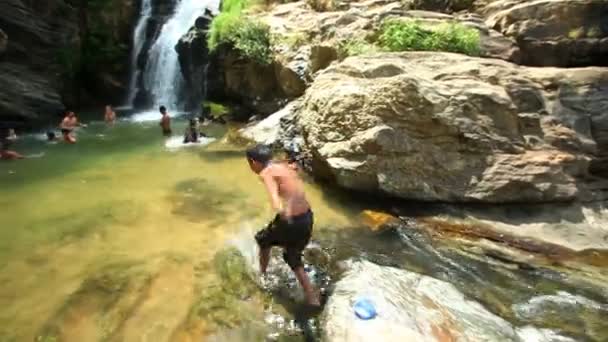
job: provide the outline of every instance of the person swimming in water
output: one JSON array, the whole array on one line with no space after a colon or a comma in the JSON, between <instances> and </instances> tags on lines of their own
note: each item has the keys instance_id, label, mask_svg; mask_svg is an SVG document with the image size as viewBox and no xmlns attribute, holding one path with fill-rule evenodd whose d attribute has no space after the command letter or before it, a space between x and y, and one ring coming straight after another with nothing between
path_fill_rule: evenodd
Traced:
<instances>
[{"instance_id":1,"label":"person swimming in water","mask_svg":"<svg viewBox=\"0 0 608 342\"><path fill-rule=\"evenodd\" d=\"M75 143L76 139L74 135L74 130L78 127L86 127L86 125L79 123L78 119L73 111L66 111L66 115L62 121L60 125L61 130L64 140L69 143Z\"/></svg>"},{"instance_id":2,"label":"person swimming in water","mask_svg":"<svg viewBox=\"0 0 608 342\"><path fill-rule=\"evenodd\" d=\"M116 118L116 114L110 105L106 105L105 110L104 117L104 121L109 125L113 125L115 122Z\"/></svg>"},{"instance_id":3,"label":"person swimming in water","mask_svg":"<svg viewBox=\"0 0 608 342\"><path fill-rule=\"evenodd\" d=\"M199 131L199 123L197 118L193 118L195 119L190 119L189 124L186 129L184 135L184 143L195 143L199 142L199 136L203 136Z\"/></svg>"},{"instance_id":4,"label":"person swimming in water","mask_svg":"<svg viewBox=\"0 0 608 342\"><path fill-rule=\"evenodd\" d=\"M57 137L54 131L47 131L46 133L47 141L51 143L56 143L57 141Z\"/></svg>"},{"instance_id":5,"label":"person swimming in water","mask_svg":"<svg viewBox=\"0 0 608 342\"><path fill-rule=\"evenodd\" d=\"M159 124L161 126L162 130L162 134L165 136L169 136L172 134L171 127L171 120L169 114L168 114L165 106L160 106L159 110L162 116L162 117Z\"/></svg>"},{"instance_id":6,"label":"person swimming in water","mask_svg":"<svg viewBox=\"0 0 608 342\"><path fill-rule=\"evenodd\" d=\"M26 158L22 155L14 151L9 150L9 147L11 143L7 136L5 139L4 137L0 143L0 160L10 160L23 159Z\"/></svg>"},{"instance_id":7,"label":"person swimming in water","mask_svg":"<svg viewBox=\"0 0 608 342\"><path fill-rule=\"evenodd\" d=\"M277 214L267 227L259 231L255 236L256 241L260 248L259 260L261 273L265 274L268 264L272 246L278 246L284 249L283 258L292 270L304 290L307 303L315 307L320 305L318 294L314 290L309 278L303 267L302 253L311 238L313 226L313 213L305 196L303 185L295 170L284 163L272 162L272 151L268 146L258 145L246 151L246 157L251 170L258 175L263 183L270 198L271 206Z\"/></svg>"}]
</instances>

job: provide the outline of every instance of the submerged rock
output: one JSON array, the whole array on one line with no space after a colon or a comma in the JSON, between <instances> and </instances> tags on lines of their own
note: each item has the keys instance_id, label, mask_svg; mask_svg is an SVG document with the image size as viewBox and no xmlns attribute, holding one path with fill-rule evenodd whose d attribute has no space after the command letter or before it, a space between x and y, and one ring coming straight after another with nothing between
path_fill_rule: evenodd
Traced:
<instances>
[{"instance_id":1,"label":"submerged rock","mask_svg":"<svg viewBox=\"0 0 608 342\"><path fill-rule=\"evenodd\" d=\"M531 202L564 201L590 198L586 181L590 168L606 149L604 129L605 117L600 111L607 93L602 91L608 83L608 69L596 68L562 70L518 67L502 61L476 58L447 53L410 52L380 54L371 56L350 58L323 71L308 90L295 112L298 128L312 157L313 173L318 177L333 180L342 187L358 190L383 193L408 199L462 202ZM584 106L584 99L592 96L598 101Z\"/></svg>"},{"instance_id":2,"label":"submerged rock","mask_svg":"<svg viewBox=\"0 0 608 342\"><path fill-rule=\"evenodd\" d=\"M337 282L335 289L327 304L324 316L324 337L327 342L358 341L519 341L572 341L548 330L541 330L530 326L519 329L492 313L476 302L469 300L451 284L429 277L407 271L389 267L382 267L366 261L350 262L350 269L343 279ZM371 299L375 303L378 313L378 317L364 322L355 316L352 305L361 296Z\"/></svg>"}]
</instances>

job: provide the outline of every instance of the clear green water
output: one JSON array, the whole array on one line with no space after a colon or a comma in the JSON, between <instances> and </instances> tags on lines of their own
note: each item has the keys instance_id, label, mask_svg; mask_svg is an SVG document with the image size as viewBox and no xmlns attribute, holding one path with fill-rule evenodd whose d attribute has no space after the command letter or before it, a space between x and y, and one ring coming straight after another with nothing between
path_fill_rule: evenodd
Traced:
<instances>
[{"instance_id":1,"label":"clear green water","mask_svg":"<svg viewBox=\"0 0 608 342\"><path fill-rule=\"evenodd\" d=\"M164 286L182 295L181 302L161 289L162 294L141 299L141 313L129 313L132 319L115 329L143 333L156 323L168 330L158 336L170 336L169 331L177 330L196 298L195 290L213 270L204 264L211 261L215 253L226 245L226 241L246 227L260 227L271 215L266 196L256 176L251 173L240 149L226 144L214 143L206 147L190 147L172 151L165 148L165 141L156 122L141 123L119 122L115 127L107 127L101 123L93 123L87 128L78 132L78 143L74 145L62 143L50 144L30 136L22 137L13 148L26 155L44 153L43 157L0 163L0 239L0 340L31 341L63 312L73 293L83 288L84 283L116 265L136 265L152 281L168 282ZM330 202L316 186L310 185L307 190L321 226L348 227L352 212ZM58 326L67 326L60 336L73 341L92 336L100 329L94 318L86 322L61 321ZM82 316L103 316L98 309L75 305L75 310L84 310ZM175 121L174 134L179 135L185 126L184 121ZM193 273L195 266L202 268L200 276Z\"/></svg>"},{"instance_id":2,"label":"clear green water","mask_svg":"<svg viewBox=\"0 0 608 342\"><path fill-rule=\"evenodd\" d=\"M216 340L250 341L263 339L268 311L289 321L294 319L289 302L257 291L247 279L240 277L244 266L222 256L230 241L262 226L271 216L266 195L256 176L250 172L241 148L222 141L223 128L217 127L208 130L218 139L209 145L168 150L156 122L136 123L121 120L114 128L96 122L79 132L77 145L49 144L32 136L25 136L13 147L21 153L42 156L14 162L0 162L0 341L199 341L204 337L215 336ZM540 268L506 268L492 264L459 246L433 244L424 236L401 231L378 234L362 228L356 217L367 206L358 198L325 190L319 185L309 183L306 190L315 212L315 238L332 260L325 267L333 282L339 274L335 267L338 261L354 257L424 273L455 284L461 291L485 305L493 312L520 326L529 324L559 330L580 340L599 341L608 339L606 290L579 281L575 277ZM282 335L283 340L309 340L317 338L319 321L311 320L313 334L297 329ZM529 318L515 308L539 297L546 299ZM558 295L565 292L600 304L572 303ZM175 120L173 134L180 135L185 125L185 121Z\"/></svg>"}]
</instances>

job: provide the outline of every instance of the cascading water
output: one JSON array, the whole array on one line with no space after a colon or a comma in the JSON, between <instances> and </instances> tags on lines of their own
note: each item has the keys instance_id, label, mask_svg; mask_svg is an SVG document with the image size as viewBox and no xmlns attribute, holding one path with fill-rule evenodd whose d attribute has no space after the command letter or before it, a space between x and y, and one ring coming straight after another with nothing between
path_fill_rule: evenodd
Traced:
<instances>
[{"instance_id":1,"label":"cascading water","mask_svg":"<svg viewBox=\"0 0 608 342\"><path fill-rule=\"evenodd\" d=\"M184 85L184 81L180 71L177 52L175 50L175 46L181 37L191 28L198 17L204 14L206 8L217 8L217 0L180 0L173 15L163 27L161 32L158 38L152 46L149 52L149 57L144 76L144 85L153 98L155 106L163 105L169 108L180 109L179 96L180 92Z\"/></svg>"},{"instance_id":2,"label":"cascading water","mask_svg":"<svg viewBox=\"0 0 608 342\"><path fill-rule=\"evenodd\" d=\"M138 90L137 81L141 72L138 66L138 59L145 41L145 34L148 26L148 22L152 12L152 0L142 0L141 5L140 15L134 31L133 40L133 49L131 59L131 68L132 72L129 86L129 90L127 102L127 105L133 107L135 97Z\"/></svg>"}]
</instances>

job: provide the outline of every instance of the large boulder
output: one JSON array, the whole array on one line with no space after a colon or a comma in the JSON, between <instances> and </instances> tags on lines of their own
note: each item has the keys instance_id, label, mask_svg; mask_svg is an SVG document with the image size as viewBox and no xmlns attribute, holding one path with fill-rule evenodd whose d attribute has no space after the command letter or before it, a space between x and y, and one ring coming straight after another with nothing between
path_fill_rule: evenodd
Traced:
<instances>
[{"instance_id":1,"label":"large boulder","mask_svg":"<svg viewBox=\"0 0 608 342\"><path fill-rule=\"evenodd\" d=\"M262 64L254 60L243 58L238 51L227 45L220 45L211 57L207 82L210 86L209 91L209 99L214 100L235 102L246 107L253 113L268 115L279 109L287 97L282 90L275 73L277 69L275 63Z\"/></svg>"},{"instance_id":2,"label":"large boulder","mask_svg":"<svg viewBox=\"0 0 608 342\"><path fill-rule=\"evenodd\" d=\"M304 137L306 149L312 159L312 172L320 178L327 178L346 188L363 191L378 192L408 199L459 202L532 202L563 201L591 198L584 180L589 177L589 165L598 161L606 149L605 112L608 78L608 68L564 69L518 67L506 62L447 53L410 52L406 53L391 53L351 58L330 67L319 74L295 110L298 130Z\"/></svg>"},{"instance_id":3,"label":"large boulder","mask_svg":"<svg viewBox=\"0 0 608 342\"><path fill-rule=\"evenodd\" d=\"M474 28L480 32L482 56L509 60L515 62L519 62L519 50L513 40L488 27L481 16L475 14L459 15L452 15L415 9L436 8L423 1L413 3L408 1L400 2L380 0L348 1L348 9L343 11L325 12L321 13L313 11L302 2L289 3L277 6L270 11L264 13L259 17L270 26L273 34L286 39L288 45L298 42L303 45L312 47L309 53L309 69L305 72L310 74L328 66L330 62L338 58L337 48L342 42L354 39L372 38L385 20L392 18L405 18L418 21L430 26L452 21L457 21ZM460 8L467 1L439 1L448 7ZM285 47L280 38L276 43L281 48ZM294 50L293 45L287 47Z\"/></svg>"},{"instance_id":4,"label":"large boulder","mask_svg":"<svg viewBox=\"0 0 608 342\"><path fill-rule=\"evenodd\" d=\"M359 341L417 341L421 342L452 341L573 341L552 331L529 326L519 329L490 312L478 303L468 299L451 284L423 275L389 267L384 267L365 261L349 262L349 271L337 283L324 311L324 340L328 342ZM352 307L357 298L368 297L376 306L378 313L376 318L364 321L356 317Z\"/></svg>"},{"instance_id":5,"label":"large boulder","mask_svg":"<svg viewBox=\"0 0 608 342\"><path fill-rule=\"evenodd\" d=\"M522 52L522 63L527 65L540 66L555 66L568 67L597 65L608 66L608 2L600 0L497 0L485 2L485 6L480 6L479 11L487 18L486 23L491 27L504 34L517 40Z\"/></svg>"}]
</instances>

